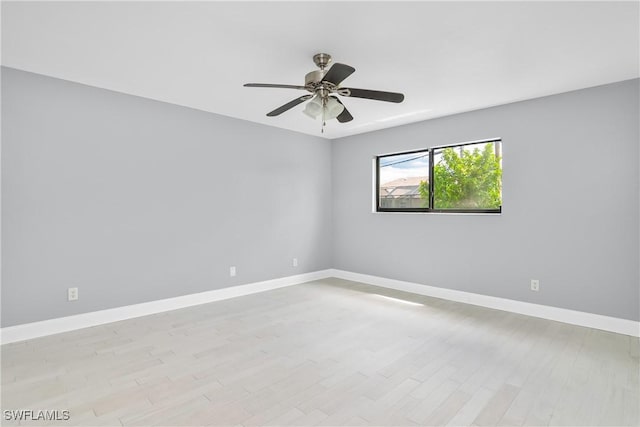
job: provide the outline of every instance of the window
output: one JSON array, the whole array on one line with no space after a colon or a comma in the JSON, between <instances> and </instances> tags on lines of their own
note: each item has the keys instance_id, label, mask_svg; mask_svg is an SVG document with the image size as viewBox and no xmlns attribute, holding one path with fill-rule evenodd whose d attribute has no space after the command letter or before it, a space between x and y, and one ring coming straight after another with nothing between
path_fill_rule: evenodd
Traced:
<instances>
[{"instance_id":1,"label":"window","mask_svg":"<svg viewBox=\"0 0 640 427\"><path fill-rule=\"evenodd\" d=\"M502 157L500 140L475 142L379 156L376 157L376 211L381 212L458 212L481 213L500 213L502 204Z\"/></svg>"}]
</instances>

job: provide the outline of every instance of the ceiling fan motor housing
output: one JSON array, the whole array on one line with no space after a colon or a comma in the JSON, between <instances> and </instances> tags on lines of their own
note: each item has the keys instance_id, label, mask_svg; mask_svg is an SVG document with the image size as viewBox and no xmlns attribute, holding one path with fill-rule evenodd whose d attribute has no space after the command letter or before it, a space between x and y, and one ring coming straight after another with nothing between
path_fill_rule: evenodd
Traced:
<instances>
[{"instance_id":1,"label":"ceiling fan motor housing","mask_svg":"<svg viewBox=\"0 0 640 427\"><path fill-rule=\"evenodd\" d=\"M310 86L317 90L324 77L327 73L324 68L332 61L331 55L324 53L319 53L313 56L314 63L321 69L317 70L307 73L305 77L305 86Z\"/></svg>"},{"instance_id":2,"label":"ceiling fan motor housing","mask_svg":"<svg viewBox=\"0 0 640 427\"><path fill-rule=\"evenodd\" d=\"M321 83L323 77L326 73L322 70L316 70L308 73L305 77L305 85Z\"/></svg>"}]
</instances>

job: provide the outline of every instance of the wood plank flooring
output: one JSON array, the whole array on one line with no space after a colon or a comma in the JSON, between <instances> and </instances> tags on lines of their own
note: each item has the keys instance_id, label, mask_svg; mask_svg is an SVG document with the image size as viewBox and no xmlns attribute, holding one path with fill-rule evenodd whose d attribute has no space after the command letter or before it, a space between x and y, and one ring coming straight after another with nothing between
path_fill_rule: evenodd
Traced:
<instances>
[{"instance_id":1,"label":"wood plank flooring","mask_svg":"<svg viewBox=\"0 0 640 427\"><path fill-rule=\"evenodd\" d=\"M70 410L70 421L5 421L3 411L3 425L130 426L158 425L329 426L380 426L447 425L456 426L639 425L639 343L637 338L369 286L337 279L330 279L2 346L2 410Z\"/></svg>"}]
</instances>

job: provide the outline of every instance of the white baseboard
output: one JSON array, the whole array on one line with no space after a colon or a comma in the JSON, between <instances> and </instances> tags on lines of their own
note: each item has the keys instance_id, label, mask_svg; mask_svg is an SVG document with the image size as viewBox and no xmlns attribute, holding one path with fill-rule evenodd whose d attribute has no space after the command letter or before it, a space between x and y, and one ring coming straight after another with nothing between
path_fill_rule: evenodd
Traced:
<instances>
[{"instance_id":1,"label":"white baseboard","mask_svg":"<svg viewBox=\"0 0 640 427\"><path fill-rule=\"evenodd\" d=\"M636 337L640 337L640 322L595 314L548 306L501 298L431 286L340 270L332 269L329 274L334 277L407 292L449 300L505 311L576 325L613 332Z\"/></svg>"},{"instance_id":2,"label":"white baseboard","mask_svg":"<svg viewBox=\"0 0 640 427\"><path fill-rule=\"evenodd\" d=\"M0 343L5 344L65 332L148 315L207 303L284 287L330 277L330 270L323 270L314 272L236 286L160 300L120 307L47 320L13 326L0 329Z\"/></svg>"},{"instance_id":3,"label":"white baseboard","mask_svg":"<svg viewBox=\"0 0 640 427\"><path fill-rule=\"evenodd\" d=\"M640 337L640 322L513 300L460 291L369 275L334 269L313 272L187 295L93 312L8 327L0 329L0 343L5 344L109 323L198 305L322 279L332 277L428 296L526 315L633 336Z\"/></svg>"}]
</instances>

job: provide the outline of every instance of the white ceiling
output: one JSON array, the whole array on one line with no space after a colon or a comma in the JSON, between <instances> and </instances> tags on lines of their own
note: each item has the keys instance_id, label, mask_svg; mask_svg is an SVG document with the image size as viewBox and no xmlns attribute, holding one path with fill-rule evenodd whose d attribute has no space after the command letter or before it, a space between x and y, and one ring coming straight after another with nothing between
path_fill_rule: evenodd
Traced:
<instances>
[{"instance_id":1,"label":"white ceiling","mask_svg":"<svg viewBox=\"0 0 640 427\"><path fill-rule=\"evenodd\" d=\"M407 99L401 104L346 98L342 100L356 119L347 124L330 121L323 137L334 138L460 112L639 77L639 2L173 2L2 2L2 65L314 135L320 136L320 124L302 114L302 104L276 118L265 117L267 112L305 93L288 89L243 88L245 82L304 84L304 74L315 69L311 56L322 51L357 69L342 85L350 87L403 92Z\"/></svg>"}]
</instances>

